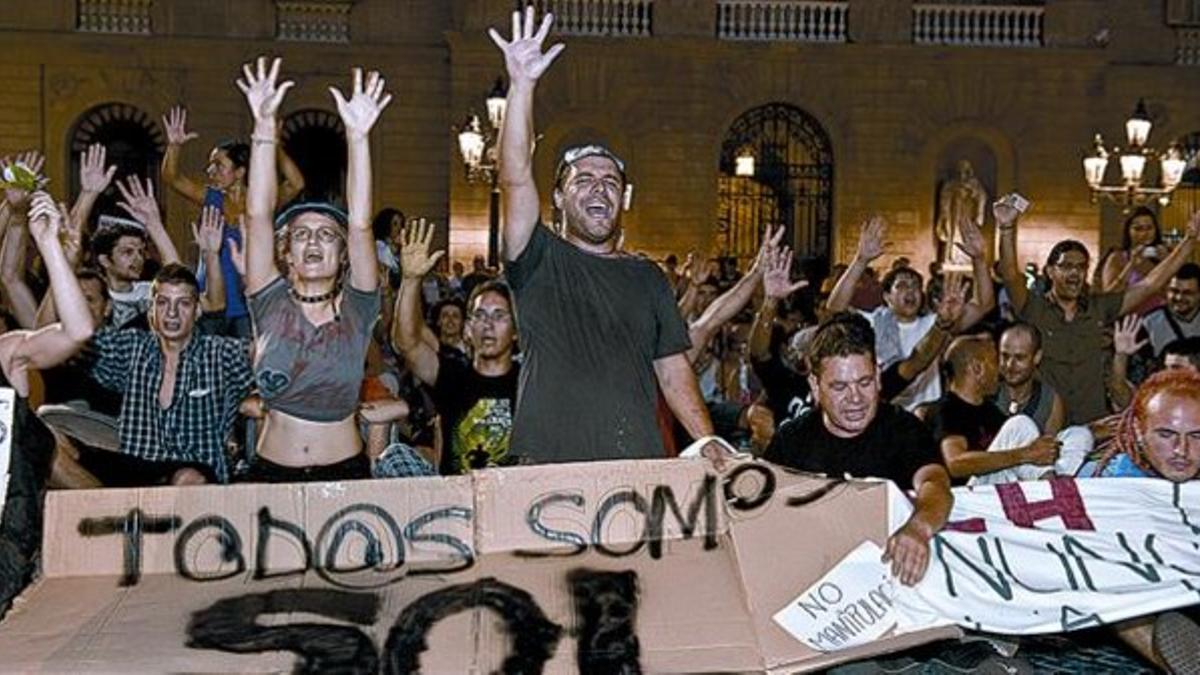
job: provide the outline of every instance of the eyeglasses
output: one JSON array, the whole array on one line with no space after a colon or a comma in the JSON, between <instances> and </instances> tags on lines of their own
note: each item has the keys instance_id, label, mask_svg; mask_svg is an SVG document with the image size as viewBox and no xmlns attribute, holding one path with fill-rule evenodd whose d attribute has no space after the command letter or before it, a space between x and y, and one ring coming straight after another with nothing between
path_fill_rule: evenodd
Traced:
<instances>
[{"instance_id":1,"label":"eyeglasses","mask_svg":"<svg viewBox=\"0 0 1200 675\"><path fill-rule=\"evenodd\" d=\"M290 241L297 243L307 243L315 236L318 242L323 243L332 243L340 239L341 235L336 229L328 227L322 227L315 230L307 228L290 228L289 235Z\"/></svg>"}]
</instances>

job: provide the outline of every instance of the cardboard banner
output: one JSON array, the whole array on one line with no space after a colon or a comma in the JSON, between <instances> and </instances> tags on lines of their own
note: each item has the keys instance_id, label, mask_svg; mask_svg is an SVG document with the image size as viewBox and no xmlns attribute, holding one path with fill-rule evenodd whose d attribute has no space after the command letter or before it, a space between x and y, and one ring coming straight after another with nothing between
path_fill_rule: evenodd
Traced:
<instances>
[{"instance_id":1,"label":"cardboard banner","mask_svg":"<svg viewBox=\"0 0 1200 675\"><path fill-rule=\"evenodd\" d=\"M882 547L887 534L889 483L836 481L787 472L760 462L741 463L718 476L705 461L672 460L510 468L461 477L334 483L54 492L47 497L43 578L26 592L0 627L4 669L64 672L211 672L345 669L354 672L495 672L505 663L522 672L791 672L814 669L961 634L957 627L939 627L900 636L890 624L851 644L823 644L799 639L772 618L800 596L818 623L830 624L857 595L888 609L894 602L886 589L834 589L854 581L824 579L839 561L863 546Z\"/></svg>"},{"instance_id":2,"label":"cardboard banner","mask_svg":"<svg viewBox=\"0 0 1200 675\"><path fill-rule=\"evenodd\" d=\"M933 539L931 570L915 589L900 589L897 598L902 617L900 628L954 622L966 628L998 633L1023 634L1069 631L1200 603L1200 481L1177 484L1161 479L1135 478L1062 479L956 489L951 526ZM905 512L894 508L892 518L902 520Z\"/></svg>"}]
</instances>

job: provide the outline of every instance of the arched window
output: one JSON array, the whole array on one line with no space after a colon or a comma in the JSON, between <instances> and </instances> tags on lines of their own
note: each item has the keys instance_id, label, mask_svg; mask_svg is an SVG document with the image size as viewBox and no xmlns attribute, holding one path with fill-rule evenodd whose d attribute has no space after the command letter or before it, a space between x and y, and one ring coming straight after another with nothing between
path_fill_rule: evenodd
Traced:
<instances>
[{"instance_id":1,"label":"arched window","mask_svg":"<svg viewBox=\"0 0 1200 675\"><path fill-rule=\"evenodd\" d=\"M833 154L828 134L815 118L797 107L783 103L773 103L745 112L732 125L722 145L718 175L718 223L723 254L745 260L756 254L764 227L781 223L787 230L785 241L791 242L798 256L828 260L830 254L833 213Z\"/></svg>"},{"instance_id":2,"label":"arched window","mask_svg":"<svg viewBox=\"0 0 1200 675\"><path fill-rule=\"evenodd\" d=\"M1190 214L1200 209L1200 131L1196 131L1179 138L1174 142L1187 162L1187 166L1180 184L1171 196L1170 204L1160 210L1160 224L1164 235L1171 239L1181 239Z\"/></svg>"},{"instance_id":3,"label":"arched window","mask_svg":"<svg viewBox=\"0 0 1200 675\"><path fill-rule=\"evenodd\" d=\"M80 189L79 179L80 157L93 142L106 146L108 164L117 166L116 178L134 175L150 179L154 183L156 194L161 195L159 180L159 167L165 144L165 138L158 124L145 112L134 106L122 103L109 103L92 108L81 116L72 129L69 139L70 193L77 196ZM121 197L115 185L111 185L100 197L90 215L93 226L100 214L127 215L116 206Z\"/></svg>"},{"instance_id":4,"label":"arched window","mask_svg":"<svg viewBox=\"0 0 1200 675\"><path fill-rule=\"evenodd\" d=\"M297 199L304 201L328 201L338 203L343 203L347 161L347 149L344 126L337 114L318 109L305 109L289 115L283 124L282 139L284 149L296 163L305 179L305 188Z\"/></svg>"}]
</instances>

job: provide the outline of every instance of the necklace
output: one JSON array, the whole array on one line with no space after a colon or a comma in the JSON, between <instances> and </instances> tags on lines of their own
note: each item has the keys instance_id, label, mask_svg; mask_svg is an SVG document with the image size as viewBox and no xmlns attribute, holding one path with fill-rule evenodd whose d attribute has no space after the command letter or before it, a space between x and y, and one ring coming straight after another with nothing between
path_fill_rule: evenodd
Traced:
<instances>
[{"instance_id":1,"label":"necklace","mask_svg":"<svg viewBox=\"0 0 1200 675\"><path fill-rule=\"evenodd\" d=\"M336 286L326 293L315 295L304 295L296 291L294 287L289 287L289 292L292 297L299 302L307 304L314 304L328 301L334 299L339 289Z\"/></svg>"}]
</instances>

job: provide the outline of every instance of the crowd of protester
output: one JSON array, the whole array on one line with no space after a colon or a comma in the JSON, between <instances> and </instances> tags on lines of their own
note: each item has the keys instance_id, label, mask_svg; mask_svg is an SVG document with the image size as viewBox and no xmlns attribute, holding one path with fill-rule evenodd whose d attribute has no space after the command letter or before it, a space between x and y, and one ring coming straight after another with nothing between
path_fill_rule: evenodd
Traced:
<instances>
[{"instance_id":1,"label":"crowd of protester","mask_svg":"<svg viewBox=\"0 0 1200 675\"><path fill-rule=\"evenodd\" d=\"M448 263L432 223L372 204L370 132L391 98L379 73L355 70L349 96L331 89L348 141L345 207L310 196L302 173L279 145L277 113L293 83L282 79L280 59L247 63L238 82L254 124L249 142L226 141L211 148L203 177L187 174L180 150L195 138L182 107L162 117L168 144L159 176L116 176L99 144L82 154L73 204L58 203L45 191L37 152L4 159L5 195L0 208L0 277L7 332L0 336L0 376L16 393L12 472L0 543L0 599L8 599L33 570L43 489L442 476L516 464L672 457L694 441L718 467L731 446L784 466L833 475L886 477L915 494L915 515L888 542L887 555L903 583L916 583L928 567L930 538L946 523L955 485L1035 480L1056 476L1149 476L1182 483L1200 475L1200 268L1191 261L1200 226L1194 215L1180 241L1168 244L1149 208L1130 214L1121 246L1093 264L1093 252L1077 240L1060 241L1031 276L1016 255L1020 207L1007 197L992 206L1000 247L992 252L977 227L965 226L960 247L972 270L921 273L904 257L887 258L887 222L874 216L862 225L854 258L824 275L788 250L784 228L767 228L753 260L669 255L660 264L619 247L625 164L609 147L586 144L563 152L550 189L556 220L546 226L532 168L534 90L563 47L542 48L552 20L514 14L511 40L492 31L511 78L501 144L505 226L502 270L487 267L482 257ZM155 184L194 205L193 242L171 240ZM1164 663L1153 647L1154 621L1121 626L1119 631L1148 659ZM121 213L94 213L99 194L116 188ZM179 252L195 245L194 267ZM1170 616L1175 632L1195 628Z\"/></svg>"}]
</instances>

